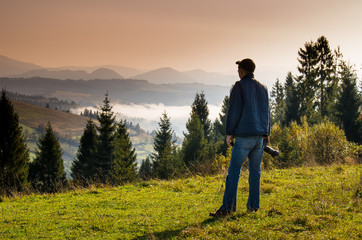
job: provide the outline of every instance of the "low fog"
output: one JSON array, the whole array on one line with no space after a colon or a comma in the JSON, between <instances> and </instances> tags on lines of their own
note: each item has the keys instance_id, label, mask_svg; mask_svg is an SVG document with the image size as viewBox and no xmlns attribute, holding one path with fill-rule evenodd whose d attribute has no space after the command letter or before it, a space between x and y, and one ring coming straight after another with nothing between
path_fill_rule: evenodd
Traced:
<instances>
[{"instance_id":1,"label":"low fog","mask_svg":"<svg viewBox=\"0 0 362 240\"><path fill-rule=\"evenodd\" d=\"M151 132L158 129L158 123L164 112L166 112L171 121L172 127L178 137L183 137L183 134L186 130L186 123L190 116L191 110L191 106L166 106L162 104L144 104L140 105L136 104L114 104L112 110L116 115L116 120L126 119L127 121L131 121L134 125L139 124L141 128L147 131ZM214 105L208 105L209 111L209 119L213 122L217 118L218 118L221 111L221 105L218 106ZM79 115L86 109L94 111L100 111L100 109L93 107L81 107L83 108L71 109L71 112Z\"/></svg>"}]
</instances>

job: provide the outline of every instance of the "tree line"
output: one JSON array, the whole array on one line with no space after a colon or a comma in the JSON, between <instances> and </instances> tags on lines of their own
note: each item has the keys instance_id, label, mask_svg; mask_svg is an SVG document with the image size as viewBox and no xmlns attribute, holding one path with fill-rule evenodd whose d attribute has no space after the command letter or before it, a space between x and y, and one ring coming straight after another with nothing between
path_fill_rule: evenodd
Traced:
<instances>
[{"instance_id":1,"label":"tree line","mask_svg":"<svg viewBox=\"0 0 362 240\"><path fill-rule=\"evenodd\" d=\"M273 123L278 123L284 126L288 126L294 121L300 124L303 117L307 117L308 123L313 124L328 120L341 127L344 131L348 140L361 144L362 139L361 94L358 89L358 79L356 71L353 65L344 60L339 48L332 50L326 37L320 36L316 42L306 42L304 48L300 48L298 52L298 59L299 65L297 68L299 73L295 77L290 71L287 75L283 86L278 79L274 85L271 94L273 99L272 108Z\"/></svg>"}]
</instances>

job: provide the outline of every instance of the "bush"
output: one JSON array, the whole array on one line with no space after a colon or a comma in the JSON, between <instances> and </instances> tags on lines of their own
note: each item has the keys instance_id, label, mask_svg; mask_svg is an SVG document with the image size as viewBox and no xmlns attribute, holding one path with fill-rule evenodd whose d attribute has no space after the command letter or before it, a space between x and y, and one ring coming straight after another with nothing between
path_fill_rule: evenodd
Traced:
<instances>
[{"instance_id":1,"label":"bush","mask_svg":"<svg viewBox=\"0 0 362 240\"><path fill-rule=\"evenodd\" d=\"M280 167L288 167L304 165L311 165L316 164L323 165L341 162L344 162L345 158L348 156L355 159L359 159L361 155L361 147L355 144L349 143L346 139L344 132L339 127L328 121L317 124L311 127L309 126L306 118L303 118L301 126L293 122L287 127L281 130L280 126L277 125L272 127L271 136L274 141L273 142L281 152L276 165Z\"/></svg>"},{"instance_id":2,"label":"bush","mask_svg":"<svg viewBox=\"0 0 362 240\"><path fill-rule=\"evenodd\" d=\"M348 151L348 142L344 133L342 130L332 123L328 121L315 125L312 128L309 136L308 141L310 145L310 152L314 158L315 162L321 165L324 165L338 162L342 162L347 155Z\"/></svg>"},{"instance_id":3,"label":"bush","mask_svg":"<svg viewBox=\"0 0 362 240\"><path fill-rule=\"evenodd\" d=\"M294 122L288 127L284 128L281 136L279 146L280 152L280 156L276 165L283 168L288 167L297 166L301 165L303 158L303 151L302 151L305 146L303 143L306 135L301 135L302 131L300 126Z\"/></svg>"}]
</instances>

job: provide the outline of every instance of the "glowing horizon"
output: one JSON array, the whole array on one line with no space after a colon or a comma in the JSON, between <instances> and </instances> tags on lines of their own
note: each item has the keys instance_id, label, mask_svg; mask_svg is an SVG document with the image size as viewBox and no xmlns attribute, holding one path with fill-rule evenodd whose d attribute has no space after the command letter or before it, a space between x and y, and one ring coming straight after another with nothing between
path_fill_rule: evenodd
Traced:
<instances>
[{"instance_id":1,"label":"glowing horizon","mask_svg":"<svg viewBox=\"0 0 362 240\"><path fill-rule=\"evenodd\" d=\"M235 73L234 61L247 57L253 58L257 65L257 71L278 71L284 77L287 71L294 71L297 66L297 51L308 41L316 41L319 36L324 35L329 40L332 50L340 46L343 56L358 68L362 63L362 45L362 32L355 28L362 20L362 1L356 0L336 1L332 0L314 1L310 0L296 1L256 1L252 2L235 0L220 1L198 0L175 1L159 0L149 1L145 0L135 1L95 0L55 1L37 0L32 1L20 0L16 1L2 1L0 12L0 28L2 35L0 54L15 59L40 65L45 67L115 65L149 70L164 67L171 67L181 71L200 69L211 72Z\"/></svg>"}]
</instances>

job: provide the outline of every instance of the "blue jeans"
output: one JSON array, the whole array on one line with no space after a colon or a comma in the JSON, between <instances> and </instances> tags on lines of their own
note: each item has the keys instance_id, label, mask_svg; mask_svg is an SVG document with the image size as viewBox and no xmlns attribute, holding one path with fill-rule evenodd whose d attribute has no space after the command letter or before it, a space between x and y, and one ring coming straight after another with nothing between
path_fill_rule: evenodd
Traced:
<instances>
[{"instance_id":1,"label":"blue jeans","mask_svg":"<svg viewBox=\"0 0 362 240\"><path fill-rule=\"evenodd\" d=\"M248 137L236 137L234 145L232 152L230 164L228 170L228 175L226 179L226 183L222 206L219 208L222 210L232 212L230 211L236 212L237 194L238 185L240 174L241 168L243 164L247 157L249 158L249 195L247 203L247 209L253 210L257 210L259 208L260 200L260 186L261 166L263 151L263 136L252 136Z\"/></svg>"}]
</instances>

